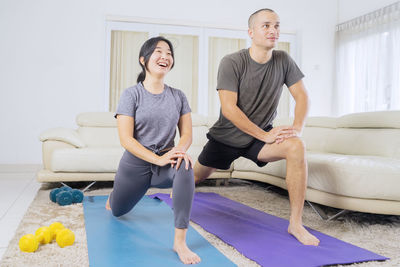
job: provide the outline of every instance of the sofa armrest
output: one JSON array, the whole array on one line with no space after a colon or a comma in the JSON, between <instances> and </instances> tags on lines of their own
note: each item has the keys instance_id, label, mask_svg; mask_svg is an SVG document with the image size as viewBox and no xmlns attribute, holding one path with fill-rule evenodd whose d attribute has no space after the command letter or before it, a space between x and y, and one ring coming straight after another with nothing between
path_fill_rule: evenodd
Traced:
<instances>
[{"instance_id":1,"label":"sofa armrest","mask_svg":"<svg viewBox=\"0 0 400 267\"><path fill-rule=\"evenodd\" d=\"M51 161L53 153L55 150L64 149L77 149L75 146L68 143L62 141L52 140L47 140L42 143L42 157L43 165L44 169L48 170L52 169L51 165Z\"/></svg>"},{"instance_id":2,"label":"sofa armrest","mask_svg":"<svg viewBox=\"0 0 400 267\"><path fill-rule=\"evenodd\" d=\"M57 141L61 141L72 145L76 147L77 148L82 148L86 146L82 139L80 137L76 130L66 128L62 128L60 127L58 128L54 128L44 131L40 136L40 141L44 142L50 140Z\"/></svg>"}]
</instances>

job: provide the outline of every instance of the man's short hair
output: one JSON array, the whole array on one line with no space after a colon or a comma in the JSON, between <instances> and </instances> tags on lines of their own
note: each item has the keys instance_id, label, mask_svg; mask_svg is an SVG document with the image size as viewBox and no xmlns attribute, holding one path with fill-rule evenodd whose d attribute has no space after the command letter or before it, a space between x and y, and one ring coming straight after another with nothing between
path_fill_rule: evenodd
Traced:
<instances>
[{"instance_id":1,"label":"man's short hair","mask_svg":"<svg viewBox=\"0 0 400 267\"><path fill-rule=\"evenodd\" d=\"M267 8L262 8L264 9L260 9L256 11L252 14L250 16L248 20L248 27L251 28L254 22L255 16L259 13L263 11L265 11L275 13L275 11L271 9Z\"/></svg>"}]
</instances>

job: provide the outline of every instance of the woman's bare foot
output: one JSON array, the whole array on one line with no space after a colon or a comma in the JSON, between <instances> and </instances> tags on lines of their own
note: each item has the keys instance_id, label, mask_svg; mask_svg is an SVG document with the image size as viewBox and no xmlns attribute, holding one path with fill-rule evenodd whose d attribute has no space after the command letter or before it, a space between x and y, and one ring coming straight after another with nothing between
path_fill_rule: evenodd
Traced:
<instances>
[{"instance_id":1,"label":"woman's bare foot","mask_svg":"<svg viewBox=\"0 0 400 267\"><path fill-rule=\"evenodd\" d=\"M299 225L290 224L288 228L288 232L292 235L300 242L305 245L309 245L318 246L320 241L313 235L308 232L301 224Z\"/></svg>"},{"instance_id":2,"label":"woman's bare foot","mask_svg":"<svg viewBox=\"0 0 400 267\"><path fill-rule=\"evenodd\" d=\"M111 210L110 204L109 201L109 196L108 198L105 206L106 210Z\"/></svg>"},{"instance_id":3,"label":"woman's bare foot","mask_svg":"<svg viewBox=\"0 0 400 267\"><path fill-rule=\"evenodd\" d=\"M190 250L187 246L185 242L175 242L173 248L176 253L177 253L181 261L185 264L196 264L200 262L201 260L199 256L195 253Z\"/></svg>"},{"instance_id":4,"label":"woman's bare foot","mask_svg":"<svg viewBox=\"0 0 400 267\"><path fill-rule=\"evenodd\" d=\"M201 260L199 256L188 248L186 244L186 236L187 228L185 229L175 228L175 233L173 249L178 255L181 261L185 264L196 264L200 262Z\"/></svg>"}]
</instances>

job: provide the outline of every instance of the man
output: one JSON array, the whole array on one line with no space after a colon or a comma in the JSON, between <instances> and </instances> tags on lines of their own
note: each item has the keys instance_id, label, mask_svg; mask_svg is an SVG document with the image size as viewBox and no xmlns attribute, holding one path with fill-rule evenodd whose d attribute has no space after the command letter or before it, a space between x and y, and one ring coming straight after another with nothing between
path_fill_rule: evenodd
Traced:
<instances>
[{"instance_id":1,"label":"man","mask_svg":"<svg viewBox=\"0 0 400 267\"><path fill-rule=\"evenodd\" d=\"M308 96L302 80L304 76L296 64L287 53L280 51L273 51L279 37L279 17L272 9L261 9L251 15L248 22L249 26L248 33L252 40L251 47L226 56L221 61L218 72L217 87L221 104L221 113L219 119L210 130L207 136L209 140L200 155L194 169L195 179L197 183L205 179L217 169L228 169L233 160L241 156L251 159L260 167L265 166L269 162L286 159L287 165L287 175L286 179L291 209L288 231L303 244L316 246L320 243L317 238L309 233L302 225L302 217L307 181L307 163L305 157L305 145L300 138L308 109ZM292 126L271 127L284 84L286 84L295 100L295 118Z\"/></svg>"}]
</instances>

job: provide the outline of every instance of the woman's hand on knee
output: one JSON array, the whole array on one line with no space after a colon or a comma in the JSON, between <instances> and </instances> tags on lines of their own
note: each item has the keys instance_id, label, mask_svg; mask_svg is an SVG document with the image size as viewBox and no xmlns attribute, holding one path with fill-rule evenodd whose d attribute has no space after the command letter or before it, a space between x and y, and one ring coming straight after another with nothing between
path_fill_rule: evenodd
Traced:
<instances>
[{"instance_id":1,"label":"woman's hand on knee","mask_svg":"<svg viewBox=\"0 0 400 267\"><path fill-rule=\"evenodd\" d=\"M168 164L171 164L172 167L176 164L178 159L183 157L185 153L185 152L172 149L163 155L158 157L157 162L156 160L156 165L160 166L164 166Z\"/></svg>"},{"instance_id":2,"label":"woman's hand on knee","mask_svg":"<svg viewBox=\"0 0 400 267\"><path fill-rule=\"evenodd\" d=\"M193 162L190 156L186 153L183 156L183 157L177 159L176 169L180 169L179 168L181 164L183 159L185 162L185 169L187 170L190 168L188 167L193 168Z\"/></svg>"}]
</instances>

